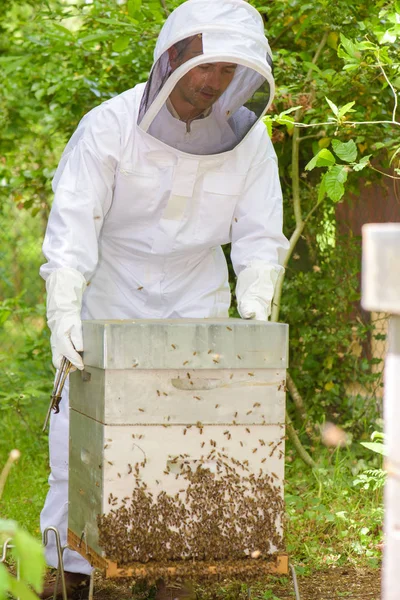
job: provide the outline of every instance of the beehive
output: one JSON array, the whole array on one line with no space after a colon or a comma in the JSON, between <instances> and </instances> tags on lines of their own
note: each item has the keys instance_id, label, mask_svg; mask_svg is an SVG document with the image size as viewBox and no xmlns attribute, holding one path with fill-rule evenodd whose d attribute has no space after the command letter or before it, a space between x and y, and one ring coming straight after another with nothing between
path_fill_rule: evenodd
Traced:
<instances>
[{"instance_id":1,"label":"beehive","mask_svg":"<svg viewBox=\"0 0 400 600\"><path fill-rule=\"evenodd\" d=\"M200 559L202 551L205 565L212 570L214 561L207 556L208 545L215 559L219 542L215 536L217 516L229 515L225 541L220 546L220 556L233 538L237 540L234 552L236 560L242 551L244 561L254 554L276 557L267 570L286 571L287 563L282 552L282 511L275 508L280 504L268 496L267 506L260 508L251 497L261 487L281 500L283 495L284 460L285 386L288 344L288 329L287 325L238 320L180 320L88 321L84 323L84 371L72 374L70 384L70 455L69 544L109 576L130 575L148 569L157 553L175 570L180 558ZM179 504L182 516L188 505L191 511L203 503L201 482L188 482L188 473L196 473L199 468L206 474L205 483L219 476L220 484L209 492L216 501L204 499L206 515L184 516L185 524L179 534L195 540L193 548L187 542L171 544L171 539L177 539L180 523L170 526L170 541L157 539L147 554L140 551L140 542L134 539L140 523L128 523L125 530L115 516L117 510L138 493L138 486L155 505L147 529L146 542L151 539L152 522L158 521L157 501L165 507L167 497L171 508ZM272 513L274 521L269 530L271 539L257 545L256 529L270 518ZM233 479L241 491L226 499L222 487L228 489L229 478ZM99 535L98 515L107 515L109 534ZM211 538L202 542L199 527ZM135 557L130 565L130 547L135 547ZM115 534L121 537L117 542L106 537ZM235 516L235 505L241 506L241 514ZM124 551L128 537L131 541L128 551ZM175 556L180 547L183 556ZM247 506L250 512L246 522Z\"/></svg>"}]
</instances>

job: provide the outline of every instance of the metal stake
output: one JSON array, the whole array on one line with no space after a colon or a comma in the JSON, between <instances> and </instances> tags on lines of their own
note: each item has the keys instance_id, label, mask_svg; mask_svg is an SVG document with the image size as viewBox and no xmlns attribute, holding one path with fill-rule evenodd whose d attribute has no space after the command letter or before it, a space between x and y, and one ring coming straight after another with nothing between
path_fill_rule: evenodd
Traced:
<instances>
[{"instance_id":1,"label":"metal stake","mask_svg":"<svg viewBox=\"0 0 400 600\"><path fill-rule=\"evenodd\" d=\"M300 595L299 589L298 585L296 572L294 566L290 563L289 562L289 566L292 576L293 583L295 595L296 600L301 600Z\"/></svg>"},{"instance_id":2,"label":"metal stake","mask_svg":"<svg viewBox=\"0 0 400 600\"><path fill-rule=\"evenodd\" d=\"M7 551L13 549L15 546L10 542L12 542L12 538L7 538L4 543L3 545L2 554L0 558L0 563L4 563L6 560L7 555ZM19 582L20 578L20 562L18 558L17 560L17 579ZM16 600L20 600L19 596Z\"/></svg>"},{"instance_id":3,"label":"metal stake","mask_svg":"<svg viewBox=\"0 0 400 600\"><path fill-rule=\"evenodd\" d=\"M93 600L94 596L94 578L95 570L94 567L90 575L90 582L89 591L88 600Z\"/></svg>"},{"instance_id":4,"label":"metal stake","mask_svg":"<svg viewBox=\"0 0 400 600\"><path fill-rule=\"evenodd\" d=\"M50 526L45 529L43 533L43 544L45 547L48 543L48 536L49 532L53 532L55 536L57 553L58 557L58 565L57 572L55 589L53 598L56 600L57 596L58 588L59 575L61 575L61 580L62 594L63 600L68 600L66 588L65 575L64 571L63 558L63 554L66 547L61 547L60 536L58 529L55 527Z\"/></svg>"}]
</instances>

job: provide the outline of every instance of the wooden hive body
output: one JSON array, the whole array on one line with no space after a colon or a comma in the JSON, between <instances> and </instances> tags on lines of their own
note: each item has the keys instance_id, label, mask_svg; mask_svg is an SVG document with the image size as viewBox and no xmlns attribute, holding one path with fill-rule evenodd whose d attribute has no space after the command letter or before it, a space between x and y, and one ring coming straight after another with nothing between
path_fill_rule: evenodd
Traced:
<instances>
[{"instance_id":1,"label":"wooden hive body","mask_svg":"<svg viewBox=\"0 0 400 600\"><path fill-rule=\"evenodd\" d=\"M217 451L245 465L249 474L269 473L279 494L283 497L284 460L285 386L288 344L288 327L284 325L228 319L230 320L88 321L84 323L85 371L72 374L70 384L70 480L69 503L69 544L85 555L90 554L93 563L114 575L127 572L106 559L107 549L100 544L97 520L98 515L106 514L131 496L136 484L135 465L142 463L140 478L155 499L162 490L171 496L183 493L180 472L182 460L195 469L199 459L212 471ZM274 525L279 538L283 530L280 517ZM282 549L271 544L271 552ZM251 553L255 548L245 549Z\"/></svg>"}]
</instances>

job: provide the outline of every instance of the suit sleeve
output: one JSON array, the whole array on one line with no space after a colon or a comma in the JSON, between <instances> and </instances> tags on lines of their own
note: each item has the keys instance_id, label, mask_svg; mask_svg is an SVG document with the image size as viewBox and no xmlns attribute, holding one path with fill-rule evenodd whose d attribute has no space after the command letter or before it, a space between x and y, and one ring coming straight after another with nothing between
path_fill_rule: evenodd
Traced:
<instances>
[{"instance_id":1,"label":"suit sleeve","mask_svg":"<svg viewBox=\"0 0 400 600\"><path fill-rule=\"evenodd\" d=\"M279 178L277 160L272 144L265 129L262 134L256 160L262 156L261 161L249 170L242 195L237 204L232 223L231 239L232 243L231 258L236 275L240 274L243 270L255 263L273 267L278 271L282 269L280 265L284 252L289 246L288 242L282 231L283 218L282 201L282 193Z\"/></svg>"},{"instance_id":2,"label":"suit sleeve","mask_svg":"<svg viewBox=\"0 0 400 600\"><path fill-rule=\"evenodd\" d=\"M46 280L54 270L65 267L79 271L87 281L92 277L98 262L98 240L105 217L112 203L115 174L120 156L121 141L119 116L105 104L90 112L83 119L66 147L53 181L54 200L50 214L43 246L43 252L47 260L40 270L41 276Z\"/></svg>"}]
</instances>

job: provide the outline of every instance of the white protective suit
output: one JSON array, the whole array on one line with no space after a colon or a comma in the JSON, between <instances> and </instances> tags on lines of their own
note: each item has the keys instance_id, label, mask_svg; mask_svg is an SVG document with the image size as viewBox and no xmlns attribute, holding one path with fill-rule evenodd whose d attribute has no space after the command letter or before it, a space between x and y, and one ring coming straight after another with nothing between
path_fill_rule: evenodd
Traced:
<instances>
[{"instance_id":1,"label":"white protective suit","mask_svg":"<svg viewBox=\"0 0 400 600\"><path fill-rule=\"evenodd\" d=\"M80 351L80 319L199 318L227 317L231 299L227 267L220 244L232 243L232 262L238 278L237 295L242 317L266 319L269 313L274 284L280 271L278 252L288 246L282 231L282 199L275 153L261 118L272 101L274 89L269 46L264 34L263 22L257 11L243 0L188 0L171 14L161 31L155 51L155 61L149 81L103 103L84 117L65 150L53 182L55 196L43 248L47 261L41 268L41 276L47 280L49 325L52 330L53 359L57 365L70 339ZM197 66L221 61L238 64L232 82L204 118L192 121L190 126L173 116L166 106L166 101L180 78ZM53 415L50 428L50 490L41 517L42 528L53 525L58 527L65 543L67 520L68 458L68 396L66 388L58 415ZM200 34L202 39L202 53L171 71L168 50L178 42ZM76 553L66 551L65 570L89 574L91 566ZM46 548L49 565L57 565L54 545Z\"/></svg>"}]
</instances>

